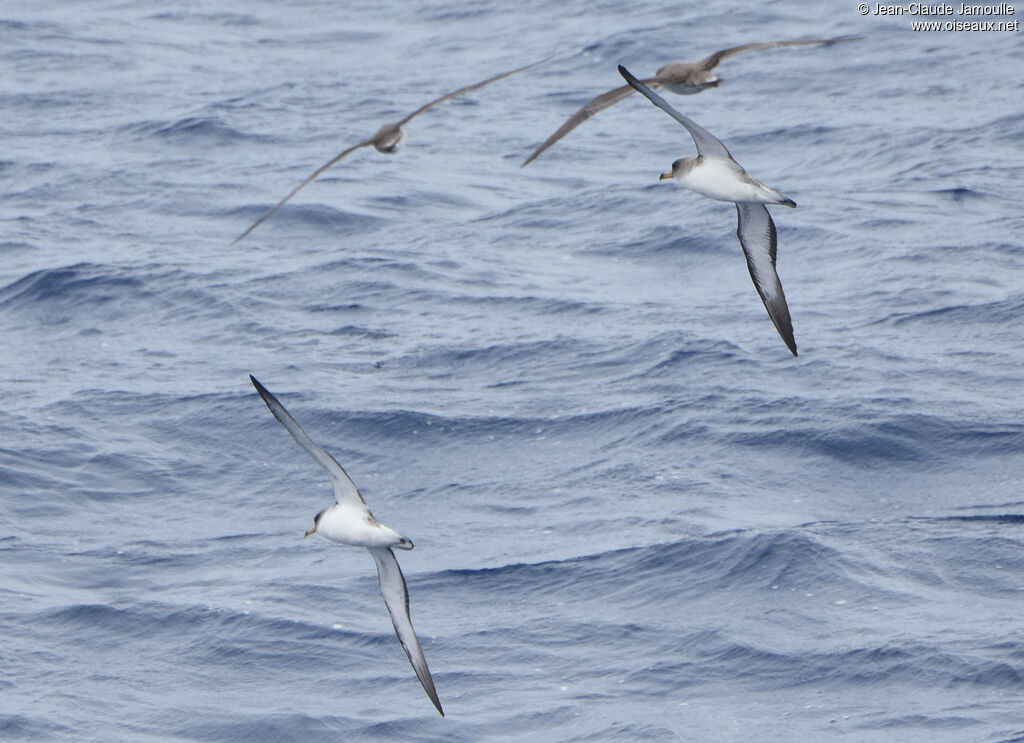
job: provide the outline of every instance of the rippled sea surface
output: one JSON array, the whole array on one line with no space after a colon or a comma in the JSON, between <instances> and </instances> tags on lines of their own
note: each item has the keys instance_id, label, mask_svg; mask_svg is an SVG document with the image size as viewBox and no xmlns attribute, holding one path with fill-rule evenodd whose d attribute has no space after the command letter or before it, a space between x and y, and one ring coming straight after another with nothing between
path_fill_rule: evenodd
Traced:
<instances>
[{"instance_id":1,"label":"rippled sea surface","mask_svg":"<svg viewBox=\"0 0 1024 743\"><path fill-rule=\"evenodd\" d=\"M13 2L0 7L0 312L3 407L0 411L0 739L14 741L1024 741L1024 117L1021 33L912 32L910 17L860 16L854 1L745 3L468 2ZM789 355L753 289L735 234L735 211L657 177L693 147L686 131L637 95L596 116L523 170L520 162L590 96L621 84L617 63L639 74L749 41L851 35L860 41L755 52L722 62L720 88L669 100L725 141L738 162L801 206L775 210L780 265L801 357ZM394 636L367 552L301 536L332 496L326 477L269 414L248 382L254 373L350 472L378 517L417 543L402 554L414 620L448 717L433 711ZM544 64L437 107L408 124L406 146L394 157L363 148L330 170L239 244L230 241L321 163L440 94L549 55Z\"/></svg>"}]
</instances>

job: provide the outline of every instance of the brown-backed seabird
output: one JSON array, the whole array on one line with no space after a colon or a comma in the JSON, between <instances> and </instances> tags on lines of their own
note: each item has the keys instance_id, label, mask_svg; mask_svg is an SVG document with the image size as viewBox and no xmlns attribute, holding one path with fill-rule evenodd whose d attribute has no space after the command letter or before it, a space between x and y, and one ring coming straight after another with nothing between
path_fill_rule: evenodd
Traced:
<instances>
[{"instance_id":1,"label":"brown-backed seabird","mask_svg":"<svg viewBox=\"0 0 1024 743\"><path fill-rule=\"evenodd\" d=\"M845 36L826 39L790 40L750 43L718 51L696 62L680 62L667 64L658 69L655 76L640 81L654 88L662 86L673 92L685 95L698 93L710 87L715 87L723 80L714 74L714 69L723 59L747 52L778 47L814 44L826 44L862 38L853 36ZM604 93L587 102L529 156L520 167L524 167L591 116L629 96L633 91L632 87L626 85Z\"/></svg>"}]
</instances>

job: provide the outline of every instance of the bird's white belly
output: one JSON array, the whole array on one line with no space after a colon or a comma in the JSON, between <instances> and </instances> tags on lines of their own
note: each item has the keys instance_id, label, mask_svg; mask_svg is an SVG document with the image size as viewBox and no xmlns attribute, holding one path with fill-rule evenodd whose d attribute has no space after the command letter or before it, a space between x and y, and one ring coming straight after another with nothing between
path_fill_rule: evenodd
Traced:
<instances>
[{"instance_id":1,"label":"bird's white belly","mask_svg":"<svg viewBox=\"0 0 1024 743\"><path fill-rule=\"evenodd\" d=\"M326 538L347 545L365 547L386 547L398 545L404 538L392 529L376 521L367 509L337 505L323 514L317 526L317 532Z\"/></svg>"},{"instance_id":2,"label":"bird's white belly","mask_svg":"<svg viewBox=\"0 0 1024 743\"><path fill-rule=\"evenodd\" d=\"M728 161L717 159L705 159L701 164L688 171L680 181L683 185L700 194L712 199L731 202L743 201L745 202L772 203L779 200L780 196L762 185L750 181L743 177L744 172Z\"/></svg>"}]
</instances>

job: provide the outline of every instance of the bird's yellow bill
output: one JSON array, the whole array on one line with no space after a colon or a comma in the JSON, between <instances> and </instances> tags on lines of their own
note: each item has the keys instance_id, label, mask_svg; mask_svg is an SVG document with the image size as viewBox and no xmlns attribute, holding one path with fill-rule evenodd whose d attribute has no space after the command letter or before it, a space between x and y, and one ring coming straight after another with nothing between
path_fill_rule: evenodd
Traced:
<instances>
[{"instance_id":1,"label":"bird's yellow bill","mask_svg":"<svg viewBox=\"0 0 1024 743\"><path fill-rule=\"evenodd\" d=\"M663 173L659 176L659 181L670 179L674 176L673 175L671 171Z\"/></svg>"}]
</instances>

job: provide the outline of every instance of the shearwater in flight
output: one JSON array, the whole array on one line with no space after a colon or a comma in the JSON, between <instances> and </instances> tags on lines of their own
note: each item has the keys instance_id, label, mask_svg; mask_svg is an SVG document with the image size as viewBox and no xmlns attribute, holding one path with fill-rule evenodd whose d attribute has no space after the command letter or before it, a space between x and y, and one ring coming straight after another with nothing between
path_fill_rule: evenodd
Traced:
<instances>
[{"instance_id":1,"label":"shearwater in flight","mask_svg":"<svg viewBox=\"0 0 1024 743\"><path fill-rule=\"evenodd\" d=\"M367 548L377 567L381 594L389 611L395 632L422 686L439 713L444 715L425 657L411 622L407 585L392 548L411 550L414 545L410 540L375 519L355 485L341 466L326 450L314 443L278 400L254 377L250 375L251 382L276 419L285 427L294 439L326 472L333 486L336 503L316 514L312 528L305 532L306 537L317 532L328 539L342 544Z\"/></svg>"},{"instance_id":2,"label":"shearwater in flight","mask_svg":"<svg viewBox=\"0 0 1024 743\"><path fill-rule=\"evenodd\" d=\"M751 43L720 50L696 62L680 62L667 64L658 69L655 76L640 81L654 88L662 86L673 92L683 95L696 94L710 87L717 87L722 80L714 74L715 67L726 58L752 51L779 47L815 44L826 44L862 38L854 35L824 39L790 40ZM606 92L588 101L532 153L520 167L524 167L590 117L622 100L632 94L633 88L627 85Z\"/></svg>"},{"instance_id":3,"label":"shearwater in flight","mask_svg":"<svg viewBox=\"0 0 1024 743\"><path fill-rule=\"evenodd\" d=\"M687 129L696 145L697 156L678 159L672 165L672 170L661 175L659 180L674 179L693 191L713 199L735 203L738 220L737 235L746 258L752 280L778 332L793 355L798 353L787 303L776 269L777 237L776 229L765 204L779 204L796 208L795 202L754 178L734 160L723 143L698 124L675 109L620 65L618 70L628 83Z\"/></svg>"},{"instance_id":4,"label":"shearwater in flight","mask_svg":"<svg viewBox=\"0 0 1024 743\"><path fill-rule=\"evenodd\" d=\"M418 115L447 100L465 93L475 90L506 77L541 63L536 62L511 70L453 91L425 104L397 122L383 124L374 135L367 139L346 149L317 169L276 204L265 212L230 244L234 245L244 238L288 201L297 193L326 170L354 151L371 145L381 153L394 154L405 139L404 125Z\"/></svg>"}]
</instances>

